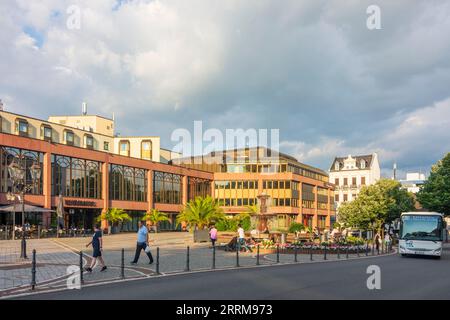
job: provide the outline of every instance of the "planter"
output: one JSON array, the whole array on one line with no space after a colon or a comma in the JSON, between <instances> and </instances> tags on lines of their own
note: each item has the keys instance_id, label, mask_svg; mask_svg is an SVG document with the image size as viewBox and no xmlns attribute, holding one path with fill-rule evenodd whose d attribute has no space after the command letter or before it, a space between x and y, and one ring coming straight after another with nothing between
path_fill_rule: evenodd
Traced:
<instances>
[{"instance_id":1,"label":"planter","mask_svg":"<svg viewBox=\"0 0 450 320\"><path fill-rule=\"evenodd\" d=\"M194 230L193 235L194 233L194 242L208 242L210 239L209 234L209 230L207 229L203 229L205 230Z\"/></svg>"}]
</instances>

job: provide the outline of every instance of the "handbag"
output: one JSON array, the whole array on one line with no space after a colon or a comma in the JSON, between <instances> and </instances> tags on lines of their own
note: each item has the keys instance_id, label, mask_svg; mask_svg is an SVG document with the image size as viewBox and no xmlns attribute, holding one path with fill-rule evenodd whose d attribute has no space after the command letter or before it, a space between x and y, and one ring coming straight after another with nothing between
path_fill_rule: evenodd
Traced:
<instances>
[{"instance_id":1,"label":"handbag","mask_svg":"<svg viewBox=\"0 0 450 320\"><path fill-rule=\"evenodd\" d=\"M144 251L146 252L144 253L150 253L151 251L150 247L151 246L147 245Z\"/></svg>"}]
</instances>

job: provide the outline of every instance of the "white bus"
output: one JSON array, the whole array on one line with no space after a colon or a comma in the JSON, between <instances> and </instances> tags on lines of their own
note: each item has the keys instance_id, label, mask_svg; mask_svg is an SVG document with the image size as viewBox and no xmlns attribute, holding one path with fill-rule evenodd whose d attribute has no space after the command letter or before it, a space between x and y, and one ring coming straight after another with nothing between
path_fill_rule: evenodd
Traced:
<instances>
[{"instance_id":1,"label":"white bus","mask_svg":"<svg viewBox=\"0 0 450 320\"><path fill-rule=\"evenodd\" d=\"M442 244L445 238L446 226L443 214L432 212L407 212L401 214L399 249L399 253L403 256L410 254L413 255L426 255L433 256L440 258L442 251Z\"/></svg>"}]
</instances>

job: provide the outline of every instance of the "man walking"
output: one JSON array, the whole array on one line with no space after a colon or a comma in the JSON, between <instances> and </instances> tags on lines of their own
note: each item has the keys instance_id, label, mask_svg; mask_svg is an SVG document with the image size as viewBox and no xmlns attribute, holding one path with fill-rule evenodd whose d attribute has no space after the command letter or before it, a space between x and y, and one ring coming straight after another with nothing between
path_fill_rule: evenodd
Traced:
<instances>
[{"instance_id":1,"label":"man walking","mask_svg":"<svg viewBox=\"0 0 450 320\"><path fill-rule=\"evenodd\" d=\"M86 267L86 271L91 272L92 272L92 270L95 266L97 262L97 260L101 262L102 267L101 272L105 271L107 268L102 257L102 246L103 242L102 237L102 233L98 224L96 224L94 228L94 234L91 241L85 246L88 247L92 244L93 252L92 258L93 257L90 267Z\"/></svg>"},{"instance_id":2,"label":"man walking","mask_svg":"<svg viewBox=\"0 0 450 320\"><path fill-rule=\"evenodd\" d=\"M133 264L137 264L141 251L141 249L145 251L149 259L149 264L153 264L153 258L151 253L150 248L148 245L148 239L149 235L148 230L146 226L146 222L144 221L140 221L139 224L139 229L137 233L137 242L135 255L134 260L130 263Z\"/></svg>"}]
</instances>

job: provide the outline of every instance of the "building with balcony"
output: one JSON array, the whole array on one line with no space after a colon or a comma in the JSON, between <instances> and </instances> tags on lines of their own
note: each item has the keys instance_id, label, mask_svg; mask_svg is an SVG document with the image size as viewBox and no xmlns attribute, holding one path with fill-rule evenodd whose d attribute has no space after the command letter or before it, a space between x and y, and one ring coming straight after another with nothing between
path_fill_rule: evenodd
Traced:
<instances>
[{"instance_id":1,"label":"building with balcony","mask_svg":"<svg viewBox=\"0 0 450 320\"><path fill-rule=\"evenodd\" d=\"M286 229L294 221L320 230L329 229L335 216L334 203L334 188L329 182L328 174L320 169L298 162L295 158L285 154L273 152L270 148L258 147L213 152L209 154L195 157L174 159L171 163L189 168L211 172L214 180L213 195L227 214L232 215L245 212L247 207L258 203L258 198L263 195L268 196L268 225L269 229Z\"/></svg>"},{"instance_id":2,"label":"building with balcony","mask_svg":"<svg viewBox=\"0 0 450 320\"><path fill-rule=\"evenodd\" d=\"M79 228L91 229L97 216L113 207L122 208L132 215L133 220L123 226L124 230L135 230L140 217L152 207L169 214L170 222L162 224L162 229L177 229L175 218L186 202L197 196L211 195L212 173L159 162L160 158L159 137L112 137L113 121L96 116L86 116L89 129L75 118L61 124L64 119L51 117L51 121L41 120L0 110L0 205L10 204L6 196L8 192L14 192L12 182L9 175L8 166L14 161L18 162L26 169L37 163L41 168L41 176L25 196L25 203L55 210L59 195L63 195L65 215L65 228L73 225ZM48 213L38 214L26 214L26 219L32 224L41 224L45 227L55 224L56 217ZM20 216L18 212L16 217L6 214L0 215L0 224L12 224L13 219L20 223ZM178 155L164 150L165 162ZM120 147L123 142L129 140L127 152ZM31 179L27 174L26 179Z\"/></svg>"},{"instance_id":3,"label":"building with balcony","mask_svg":"<svg viewBox=\"0 0 450 320\"><path fill-rule=\"evenodd\" d=\"M346 157L335 157L330 167L329 174L330 182L335 185L334 200L338 207L343 202L351 201L356 198L361 188L364 186L373 184L380 179L380 168L377 154L375 153L369 155L353 156L349 155Z\"/></svg>"}]
</instances>

